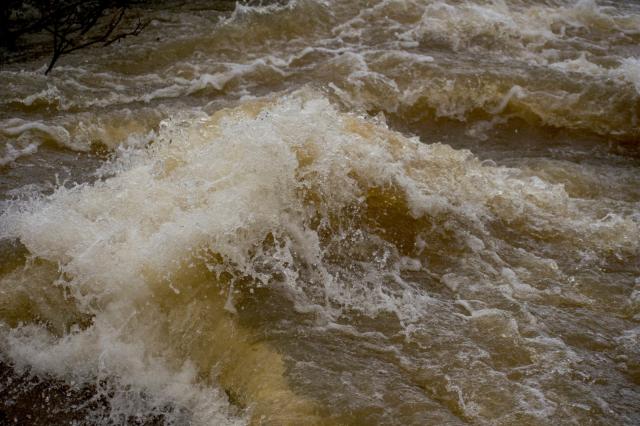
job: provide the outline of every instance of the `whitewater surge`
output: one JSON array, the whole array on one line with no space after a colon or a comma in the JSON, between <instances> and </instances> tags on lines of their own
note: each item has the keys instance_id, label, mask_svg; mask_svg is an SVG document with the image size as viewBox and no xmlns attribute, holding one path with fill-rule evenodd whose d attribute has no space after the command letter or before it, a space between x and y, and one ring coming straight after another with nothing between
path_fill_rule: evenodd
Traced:
<instances>
[{"instance_id":1,"label":"whitewater surge","mask_svg":"<svg viewBox=\"0 0 640 426\"><path fill-rule=\"evenodd\" d=\"M281 356L266 343L251 343L251 331L236 323L242 297L264 287L293 302L291 309L313 315L317 324L339 324L356 314L374 318L390 313L408 342L430 329L424 327L433 305L440 305L411 274L424 271L450 289L467 322L507 328L509 338L522 343L526 363L538 364L525 353L535 350L541 364L560 350L569 362L577 356L557 341L546 342L545 333L526 314L520 325L507 310L476 307L478 297L504 299L528 314L526 301L550 298L588 304L588 298L544 281L567 280L554 259L506 245L500 234L515 232L555 243L555 250L567 250L577 243L597 261L605 254L626 257L638 254L638 224L632 217L612 216L602 219L570 197L560 185L552 185L519 170L485 165L469 153L438 144L426 145L355 116L340 113L317 93L305 91L271 101L250 102L215 114L178 117L161 122L158 138L145 151L127 150L100 171L108 177L92 185L58 188L52 195L9 205L1 219L2 238L20 241L30 253L30 265L3 278L3 287L24 291L25 274L44 275L34 292L42 292L62 306L32 306L28 313L2 309L13 327L2 331L7 361L80 383L92 383L100 376L111 382L113 415L133 416L138 409L154 410L168 403L193 416L188 420L205 424L234 421L221 386L249 406L254 419L265 418L274 423L308 421L318 414L311 400L295 393L284 380ZM543 383L529 383L517 395L539 407L533 417L547 418L557 405L544 398ZM58 309L76 312L60 324ZM459 409L472 419L481 406L473 410ZM38 319L43 326L18 324ZM522 337L519 327L528 327L530 336ZM127 398L119 395L121 387L129 389ZM517 258L505 263L506 251Z\"/></svg>"},{"instance_id":2,"label":"whitewater surge","mask_svg":"<svg viewBox=\"0 0 640 426\"><path fill-rule=\"evenodd\" d=\"M205 1L143 6L151 21L141 36L98 50L64 56L48 78L40 74L41 60L5 66L0 74L0 183L0 368L0 423L33 416L43 423L221 425L260 424L634 424L640 420L640 177L638 139L640 11L636 2L576 1L465 1L385 0L368 3L298 0L217 8Z\"/></svg>"}]
</instances>

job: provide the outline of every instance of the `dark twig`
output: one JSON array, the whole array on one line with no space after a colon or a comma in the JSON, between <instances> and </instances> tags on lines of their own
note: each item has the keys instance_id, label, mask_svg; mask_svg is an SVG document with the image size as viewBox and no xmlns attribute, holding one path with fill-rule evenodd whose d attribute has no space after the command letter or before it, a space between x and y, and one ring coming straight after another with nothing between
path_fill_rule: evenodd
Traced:
<instances>
[{"instance_id":1,"label":"dark twig","mask_svg":"<svg viewBox=\"0 0 640 426\"><path fill-rule=\"evenodd\" d=\"M15 50L17 39L28 34L47 33L51 34L52 52L51 60L44 74L48 74L62 55L94 45L107 46L130 35L137 35L143 30L147 23L138 19L135 25L130 28L125 28L124 19L131 5L135 0L28 0L24 1L12 0L4 0L8 3L5 9L0 12L0 46L10 50Z\"/></svg>"}]
</instances>

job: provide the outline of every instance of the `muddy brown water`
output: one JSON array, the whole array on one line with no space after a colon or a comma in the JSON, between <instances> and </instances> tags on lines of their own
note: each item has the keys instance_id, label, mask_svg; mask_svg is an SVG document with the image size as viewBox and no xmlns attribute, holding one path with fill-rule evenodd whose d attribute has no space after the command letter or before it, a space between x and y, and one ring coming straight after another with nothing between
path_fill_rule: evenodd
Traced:
<instances>
[{"instance_id":1,"label":"muddy brown water","mask_svg":"<svg viewBox=\"0 0 640 426\"><path fill-rule=\"evenodd\" d=\"M640 3L633 1L432 1L428 0L300 1L218 7L207 2L167 3L140 11L152 21L142 34L106 48L80 51L63 57L47 78L45 58L4 65L0 74L0 422L10 424L350 424L476 424L480 425L637 424L640 420Z\"/></svg>"}]
</instances>

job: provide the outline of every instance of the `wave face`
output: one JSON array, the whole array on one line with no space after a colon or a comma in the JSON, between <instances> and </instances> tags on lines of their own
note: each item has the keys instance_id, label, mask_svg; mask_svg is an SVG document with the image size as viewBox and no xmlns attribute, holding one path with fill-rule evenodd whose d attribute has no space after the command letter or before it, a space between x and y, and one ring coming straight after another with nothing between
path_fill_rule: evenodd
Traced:
<instances>
[{"instance_id":1,"label":"wave face","mask_svg":"<svg viewBox=\"0 0 640 426\"><path fill-rule=\"evenodd\" d=\"M0 75L0 181L0 421L35 419L41 423L242 425L247 424L631 424L640 422L640 171L638 112L640 93L640 7L637 2L571 1L464 1L388 0L368 2L300 1L237 5L231 10L216 10L210 2L145 6L152 23L139 37L99 50L65 56L47 79L39 73L40 62L8 64Z\"/></svg>"}]
</instances>

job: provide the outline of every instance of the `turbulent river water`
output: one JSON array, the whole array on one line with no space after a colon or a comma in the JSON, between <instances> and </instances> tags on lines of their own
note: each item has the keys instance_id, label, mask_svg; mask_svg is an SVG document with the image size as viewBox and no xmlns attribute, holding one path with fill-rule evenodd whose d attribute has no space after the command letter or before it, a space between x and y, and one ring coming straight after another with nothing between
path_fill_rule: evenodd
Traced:
<instances>
[{"instance_id":1,"label":"turbulent river water","mask_svg":"<svg viewBox=\"0 0 640 426\"><path fill-rule=\"evenodd\" d=\"M34 424L353 425L391 424L476 425L639 424L640 413L640 1L443 0L297 1L247 5L207 2L153 4L140 12L151 22L142 34L105 48L83 50L63 57L49 76L43 76L47 58L4 65L0 77L0 423Z\"/></svg>"}]
</instances>

